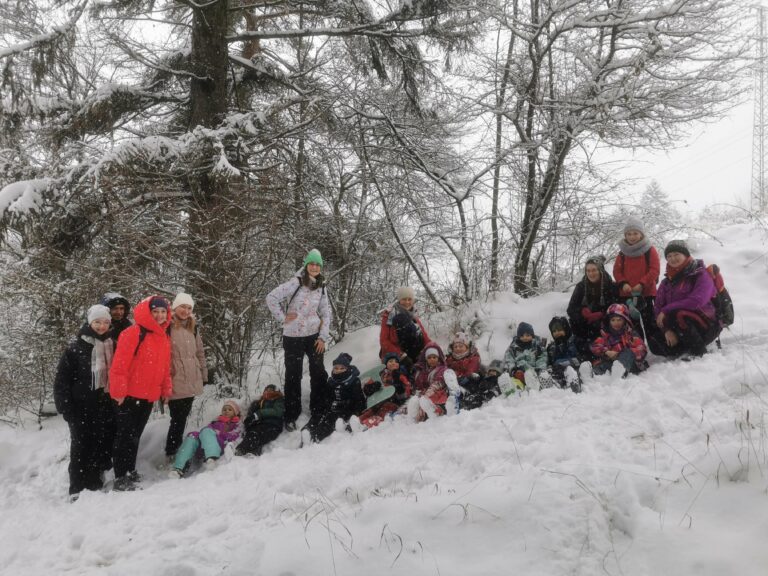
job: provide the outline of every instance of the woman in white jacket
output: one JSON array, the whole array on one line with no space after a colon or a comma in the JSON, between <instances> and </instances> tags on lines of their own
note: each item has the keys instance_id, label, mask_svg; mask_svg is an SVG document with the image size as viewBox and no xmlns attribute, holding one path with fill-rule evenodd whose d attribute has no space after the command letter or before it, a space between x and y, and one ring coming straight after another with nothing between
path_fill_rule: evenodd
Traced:
<instances>
[{"instance_id":1,"label":"woman in white jacket","mask_svg":"<svg viewBox=\"0 0 768 576\"><path fill-rule=\"evenodd\" d=\"M301 382L304 354L309 358L310 386L310 411L312 415L324 410L329 400L324 391L328 376L323 363L323 356L331 322L331 312L322 274L323 258L318 249L313 249L305 257L302 268L287 282L278 286L267 295L266 303L274 317L283 324L283 340L285 371L285 430L296 430L295 422L301 412ZM281 306L287 301L285 309Z\"/></svg>"}]
</instances>

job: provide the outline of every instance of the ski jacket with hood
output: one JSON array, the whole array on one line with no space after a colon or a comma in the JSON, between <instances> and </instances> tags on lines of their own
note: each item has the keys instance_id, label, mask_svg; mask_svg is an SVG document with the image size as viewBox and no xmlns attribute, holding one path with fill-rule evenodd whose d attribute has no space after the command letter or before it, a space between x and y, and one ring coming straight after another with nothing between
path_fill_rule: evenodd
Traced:
<instances>
[{"instance_id":1,"label":"ski jacket with hood","mask_svg":"<svg viewBox=\"0 0 768 576\"><path fill-rule=\"evenodd\" d=\"M599 362L608 350L619 353L627 349L631 350L637 361L643 360L647 353L647 349L643 340L635 333L631 317L624 313L615 312L610 314L603 326L600 336L592 343L591 350L597 358L594 362ZM610 326L610 317L615 315L619 316L625 320L624 327L618 331L613 330Z\"/></svg>"},{"instance_id":2,"label":"ski jacket with hood","mask_svg":"<svg viewBox=\"0 0 768 576\"><path fill-rule=\"evenodd\" d=\"M449 347L450 353L446 358L446 365L453 370L459 379L469 377L474 373L479 374L481 370L481 358L473 342L471 343L467 354L461 358L454 358L450 345Z\"/></svg>"},{"instance_id":3,"label":"ski jacket with hood","mask_svg":"<svg viewBox=\"0 0 768 576\"><path fill-rule=\"evenodd\" d=\"M663 312L666 316L677 310L688 310L698 312L705 316L710 320L715 320L715 309L712 300L716 294L714 281L701 260L692 260L671 279L666 275L659 286L653 312L657 316Z\"/></svg>"},{"instance_id":4,"label":"ski jacket with hood","mask_svg":"<svg viewBox=\"0 0 768 576\"><path fill-rule=\"evenodd\" d=\"M445 374L449 369L446 363L445 356L440 346L434 342L428 342L424 347L414 367L415 373L414 387L417 395L423 395L427 397L436 405L441 406L446 403L450 395L450 391L445 380ZM436 367L431 369L427 366L425 351L433 348L437 350L439 359Z\"/></svg>"},{"instance_id":5,"label":"ski jacket with hood","mask_svg":"<svg viewBox=\"0 0 768 576\"><path fill-rule=\"evenodd\" d=\"M149 307L152 296L141 301L134 310L134 316L136 323L121 334L119 345L116 350L110 372L110 395L115 399L120 399L128 396L153 402L161 398L170 398L172 391L170 372L171 358L171 345L166 330L170 323L169 318L161 325L156 322L152 315ZM142 340L141 335L142 327L145 332ZM170 318L170 308L167 316Z\"/></svg>"},{"instance_id":6,"label":"ski jacket with hood","mask_svg":"<svg viewBox=\"0 0 768 576\"><path fill-rule=\"evenodd\" d=\"M314 289L302 285L301 279L304 268L301 268L291 279L275 288L267 295L266 300L267 305L274 318L283 325L283 335L287 337L306 337L319 333L319 338L326 342L328 341L331 321L331 312L326 287L322 286ZM298 317L285 325L285 318L288 313L296 313ZM281 304L288 301L287 310L283 311Z\"/></svg>"}]
</instances>

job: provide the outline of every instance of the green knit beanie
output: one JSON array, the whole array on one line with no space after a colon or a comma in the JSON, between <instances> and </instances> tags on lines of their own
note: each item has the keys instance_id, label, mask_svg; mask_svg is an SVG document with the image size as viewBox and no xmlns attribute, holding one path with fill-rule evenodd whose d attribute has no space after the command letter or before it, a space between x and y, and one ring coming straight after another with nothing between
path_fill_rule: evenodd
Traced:
<instances>
[{"instance_id":1,"label":"green knit beanie","mask_svg":"<svg viewBox=\"0 0 768 576\"><path fill-rule=\"evenodd\" d=\"M305 257L303 263L304 267L305 266L310 263L319 264L322 268L323 264L322 256L318 249L311 249Z\"/></svg>"}]
</instances>

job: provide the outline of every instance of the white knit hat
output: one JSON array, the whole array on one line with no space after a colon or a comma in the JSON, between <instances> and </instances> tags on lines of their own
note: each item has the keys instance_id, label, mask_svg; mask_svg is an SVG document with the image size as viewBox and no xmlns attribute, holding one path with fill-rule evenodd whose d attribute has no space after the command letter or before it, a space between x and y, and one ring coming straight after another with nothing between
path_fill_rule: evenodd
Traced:
<instances>
[{"instance_id":1,"label":"white knit hat","mask_svg":"<svg viewBox=\"0 0 768 576\"><path fill-rule=\"evenodd\" d=\"M406 298L415 299L415 292L413 288L408 286L403 286L398 288L397 293L397 299L400 300Z\"/></svg>"},{"instance_id":2,"label":"white knit hat","mask_svg":"<svg viewBox=\"0 0 768 576\"><path fill-rule=\"evenodd\" d=\"M192 298L188 293L181 293L177 294L173 301L171 308L172 310L176 309L179 305L188 305L194 309L194 302Z\"/></svg>"},{"instance_id":3,"label":"white knit hat","mask_svg":"<svg viewBox=\"0 0 768 576\"><path fill-rule=\"evenodd\" d=\"M111 321L111 316L109 308L101 304L97 304L92 306L88 309L87 316L87 320L88 324L92 323L94 320L101 319L106 319Z\"/></svg>"},{"instance_id":4,"label":"white knit hat","mask_svg":"<svg viewBox=\"0 0 768 576\"><path fill-rule=\"evenodd\" d=\"M424 353L424 357L426 358L430 356L438 356L439 358L439 353L437 349L431 347L426 349Z\"/></svg>"}]
</instances>

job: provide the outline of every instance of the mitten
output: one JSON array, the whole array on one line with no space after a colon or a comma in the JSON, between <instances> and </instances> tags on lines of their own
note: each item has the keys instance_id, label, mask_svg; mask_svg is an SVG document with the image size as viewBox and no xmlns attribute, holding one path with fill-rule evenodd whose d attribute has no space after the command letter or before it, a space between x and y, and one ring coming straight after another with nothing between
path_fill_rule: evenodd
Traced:
<instances>
[{"instance_id":1,"label":"mitten","mask_svg":"<svg viewBox=\"0 0 768 576\"><path fill-rule=\"evenodd\" d=\"M363 392L366 397L370 396L381 389L382 385L381 382L374 381L370 379L363 387Z\"/></svg>"},{"instance_id":2,"label":"mitten","mask_svg":"<svg viewBox=\"0 0 768 576\"><path fill-rule=\"evenodd\" d=\"M588 316L587 319L589 323L595 323L601 321L604 315L604 313L599 311L595 312L591 312Z\"/></svg>"}]
</instances>

